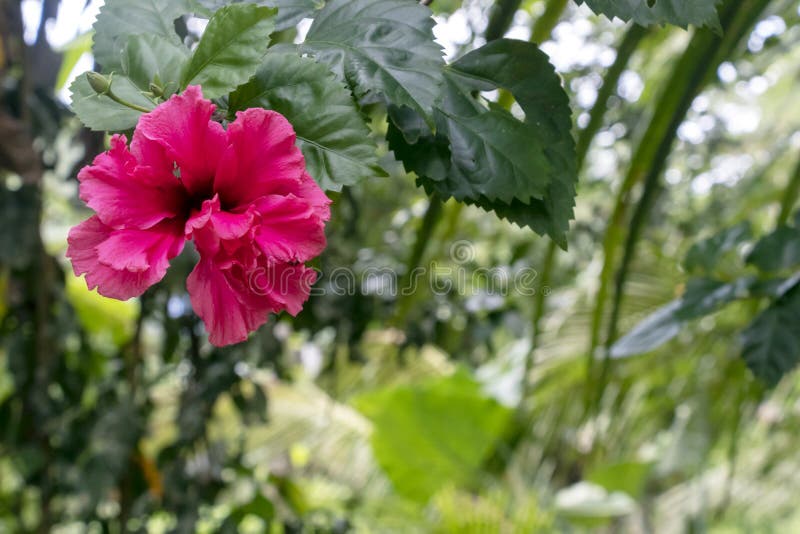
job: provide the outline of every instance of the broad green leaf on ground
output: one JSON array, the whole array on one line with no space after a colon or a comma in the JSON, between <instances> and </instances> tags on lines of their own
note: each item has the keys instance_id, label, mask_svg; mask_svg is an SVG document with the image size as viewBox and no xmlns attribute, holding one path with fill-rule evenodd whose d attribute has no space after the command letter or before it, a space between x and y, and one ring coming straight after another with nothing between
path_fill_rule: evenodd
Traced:
<instances>
[{"instance_id":1,"label":"broad green leaf on ground","mask_svg":"<svg viewBox=\"0 0 800 534\"><path fill-rule=\"evenodd\" d=\"M192 0L106 0L97 17L94 27L95 33L93 51L96 60L103 68L105 72L117 71L121 68L122 52L130 35L147 34L159 35L176 45L181 43L175 30L174 20L192 11Z\"/></svg>"},{"instance_id":2,"label":"broad green leaf on ground","mask_svg":"<svg viewBox=\"0 0 800 534\"><path fill-rule=\"evenodd\" d=\"M747 263L755 266L762 271L769 272L775 272L794 268L800 265L800 229L781 225L777 230L761 239L755 246L747 258Z\"/></svg>"},{"instance_id":3,"label":"broad green leaf on ground","mask_svg":"<svg viewBox=\"0 0 800 534\"><path fill-rule=\"evenodd\" d=\"M252 4L233 4L215 11L182 76L182 87L189 85L201 85L205 98L215 98L225 95L247 80L255 73L269 45L269 36L274 28L274 20L277 10Z\"/></svg>"},{"instance_id":4,"label":"broad green leaf on ground","mask_svg":"<svg viewBox=\"0 0 800 534\"><path fill-rule=\"evenodd\" d=\"M684 267L689 273L698 271L707 274L712 273L717 267L722 259L735 250L742 244L750 239L752 235L750 222L744 222L735 226L725 229L718 233L693 245L688 251L684 260Z\"/></svg>"},{"instance_id":5,"label":"broad green leaf on ground","mask_svg":"<svg viewBox=\"0 0 800 534\"><path fill-rule=\"evenodd\" d=\"M135 127L142 113L120 104L105 96L99 95L92 89L85 74L77 77L70 87L72 110L83 124L90 129L98 131L123 131ZM127 77L120 75L113 75L111 89L117 96L126 101L150 109L155 108L155 104L141 93L139 89Z\"/></svg>"},{"instance_id":6,"label":"broad green leaf on ground","mask_svg":"<svg viewBox=\"0 0 800 534\"><path fill-rule=\"evenodd\" d=\"M603 14L612 19L616 17L625 21L631 21L644 26L669 23L685 28L691 25L699 27L707 26L718 31L721 30L716 7L720 0L576 0L581 4L586 3L595 13Z\"/></svg>"},{"instance_id":7,"label":"broad green leaf on ground","mask_svg":"<svg viewBox=\"0 0 800 534\"><path fill-rule=\"evenodd\" d=\"M324 189L340 190L343 185L352 185L363 179L385 174L378 164L375 144L371 141L370 133L348 89L325 66L292 53L277 53L269 52L253 78L230 95L229 108L231 112L256 107L274 110L284 115L294 127L310 173Z\"/></svg>"},{"instance_id":8,"label":"broad green leaf on ground","mask_svg":"<svg viewBox=\"0 0 800 534\"><path fill-rule=\"evenodd\" d=\"M753 279L743 278L730 283L726 283L710 279L701 278L690 280L682 297L671 302L656 311L639 323L627 334L618 340L611 348L611 357L622 358L642 354L658 348L678 335L686 322L715 312L725 305L748 296Z\"/></svg>"},{"instance_id":9,"label":"broad green leaf on ground","mask_svg":"<svg viewBox=\"0 0 800 534\"><path fill-rule=\"evenodd\" d=\"M429 9L414 0L331 0L317 14L301 49L313 55L320 61L329 65L334 72L352 87L357 98L364 101L382 100L389 104L407 106L421 114L431 124L433 107L440 94L443 61L441 47L434 42L432 30L434 23Z\"/></svg>"},{"instance_id":10,"label":"broad green leaf on ground","mask_svg":"<svg viewBox=\"0 0 800 534\"><path fill-rule=\"evenodd\" d=\"M324 6L324 0L258 0L249 2L258 5L277 8L278 13L275 19L275 31L281 31L296 26L298 22L305 18L312 18L315 11ZM198 4L207 10L209 14L226 5L233 3L237 3L242 0L231 2L231 0L198 0Z\"/></svg>"},{"instance_id":11,"label":"broad green leaf on ground","mask_svg":"<svg viewBox=\"0 0 800 534\"><path fill-rule=\"evenodd\" d=\"M177 45L160 36L151 34L130 35L122 57L122 69L129 79L144 91L149 91L151 82L158 81L162 88L166 90L166 96L177 91L179 87L181 73L187 62L190 54L189 49L182 45Z\"/></svg>"},{"instance_id":12,"label":"broad green leaf on ground","mask_svg":"<svg viewBox=\"0 0 800 534\"><path fill-rule=\"evenodd\" d=\"M526 226L543 235L549 235L563 247L573 210L577 177L574 141L571 134L571 113L567 97L547 56L531 43L501 38L468 54L447 68L443 102L436 109L436 135L421 130L419 121L414 121L405 110L391 110L392 123L388 135L391 148L409 171L415 171L426 190L492 211L521 226ZM486 107L473 98L473 92L493 90L497 88L509 89L526 115L523 122L493 103Z\"/></svg>"},{"instance_id":13,"label":"broad green leaf on ground","mask_svg":"<svg viewBox=\"0 0 800 534\"><path fill-rule=\"evenodd\" d=\"M376 459L401 495L419 502L425 502L440 489L447 486L471 486L478 477L483 464L503 435L511 419L512 412L483 394L479 385L463 370L449 377L434 379L425 383L394 387L363 395L357 399L356 406L373 422L372 445Z\"/></svg>"},{"instance_id":14,"label":"broad green leaf on ground","mask_svg":"<svg viewBox=\"0 0 800 534\"><path fill-rule=\"evenodd\" d=\"M757 317L742 335L743 348L742 355L748 366L756 376L770 386L776 385L784 375L793 370L800 362L800 329L798 329L798 318L800 318L800 287L796 287L779 299Z\"/></svg>"}]
</instances>

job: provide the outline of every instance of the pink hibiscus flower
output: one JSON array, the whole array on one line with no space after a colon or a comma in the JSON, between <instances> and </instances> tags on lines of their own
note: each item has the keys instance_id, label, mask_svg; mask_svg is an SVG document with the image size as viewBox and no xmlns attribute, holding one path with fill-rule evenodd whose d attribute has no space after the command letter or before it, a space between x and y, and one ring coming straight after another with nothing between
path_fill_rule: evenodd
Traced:
<instances>
[{"instance_id":1,"label":"pink hibiscus flower","mask_svg":"<svg viewBox=\"0 0 800 534\"><path fill-rule=\"evenodd\" d=\"M67 253L76 275L86 274L87 286L105 296L122 300L141 295L146 289L163 278L171 260L180 253L187 238L193 240L201 258L186 282L194 310L204 322L212 344L219 346L240 342L266 322L269 314L285 310L296 316L308 297L317 273L302 263L320 254L326 244L324 225L330 216L330 201L306 171L303 155L295 144L296 136L290 123L279 113L254 108L240 113L227 129L210 118L216 107L202 97L201 88L193 85L141 117L129 149L125 135L112 136L110 150L96 157L92 165L79 171L80 197L96 214L69 232Z\"/></svg>"}]
</instances>

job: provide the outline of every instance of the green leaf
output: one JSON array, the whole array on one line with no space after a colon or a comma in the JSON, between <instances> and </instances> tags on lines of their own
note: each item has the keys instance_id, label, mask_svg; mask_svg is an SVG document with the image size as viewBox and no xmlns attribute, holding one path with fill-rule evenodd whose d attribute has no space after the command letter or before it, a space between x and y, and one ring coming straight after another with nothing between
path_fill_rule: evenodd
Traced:
<instances>
[{"instance_id":1,"label":"green leaf","mask_svg":"<svg viewBox=\"0 0 800 534\"><path fill-rule=\"evenodd\" d=\"M73 70L84 53L90 53L92 45L92 35L90 31L79 35L59 50L63 55L62 61L55 86L55 90L60 90L65 87Z\"/></svg>"},{"instance_id":2,"label":"green leaf","mask_svg":"<svg viewBox=\"0 0 800 534\"><path fill-rule=\"evenodd\" d=\"M686 322L715 312L723 306L736 300L748 297L750 287L753 283L753 279L743 278L730 283L724 283L713 279L701 278L690 280L683 296L660 308L635 326L631 331L616 342L611 349L611 357L622 358L642 354L658 348L678 335Z\"/></svg>"},{"instance_id":3,"label":"green leaf","mask_svg":"<svg viewBox=\"0 0 800 534\"><path fill-rule=\"evenodd\" d=\"M85 74L78 77L70 87L72 98L72 110L86 127L98 131L123 131L135 127L142 113L116 102L105 96L98 95L91 87ZM141 93L139 89L127 77L119 75L113 75L111 89L117 96L126 101L150 109L155 108L155 104Z\"/></svg>"},{"instance_id":4,"label":"green leaf","mask_svg":"<svg viewBox=\"0 0 800 534\"><path fill-rule=\"evenodd\" d=\"M761 239L755 246L747 258L747 263L755 266L763 272L776 272L794 268L800 265L800 229L781 225L777 230Z\"/></svg>"},{"instance_id":5,"label":"green leaf","mask_svg":"<svg viewBox=\"0 0 800 534\"><path fill-rule=\"evenodd\" d=\"M723 258L730 252L734 251L742 244L751 238L752 234L750 222L744 222L738 225L725 229L714 235L693 245L688 252L684 260L684 268L690 272L702 272L706 274L712 273Z\"/></svg>"},{"instance_id":6,"label":"green leaf","mask_svg":"<svg viewBox=\"0 0 800 534\"><path fill-rule=\"evenodd\" d=\"M716 7L720 0L576 0L581 4L585 3L596 13L605 15L610 18L617 17L627 22L631 20L643 26L668 23L685 28L690 24L698 27L707 26L717 31L721 31L721 29Z\"/></svg>"},{"instance_id":7,"label":"green leaf","mask_svg":"<svg viewBox=\"0 0 800 534\"><path fill-rule=\"evenodd\" d=\"M239 85L247 81L256 71L270 43L269 35L273 32L276 9L249 4L233 4L217 10L212 17L182 77L182 87L189 85L202 85L204 97L213 98L225 95Z\"/></svg>"},{"instance_id":8,"label":"green leaf","mask_svg":"<svg viewBox=\"0 0 800 534\"><path fill-rule=\"evenodd\" d=\"M312 18L315 11L324 6L324 0L257 0L259 1L249 2L258 5L277 8L278 12L275 21L275 31L282 31L294 27L304 18ZM198 3L212 13L224 6L233 3L238 3L239 0L232 2L229 0L198 0Z\"/></svg>"},{"instance_id":9,"label":"green leaf","mask_svg":"<svg viewBox=\"0 0 800 534\"><path fill-rule=\"evenodd\" d=\"M231 112L256 107L274 110L284 115L294 127L310 173L324 189L340 190L343 185L352 185L363 179L385 174L378 164L375 145L348 89L330 73L326 67L309 58L304 58L292 53L276 53L270 52L253 78L230 95L229 107Z\"/></svg>"},{"instance_id":10,"label":"green leaf","mask_svg":"<svg viewBox=\"0 0 800 534\"><path fill-rule=\"evenodd\" d=\"M637 499L644 493L646 482L652 470L652 464L640 462L621 462L623 463L606 464L602 464L590 470L586 476L586 480L602 487L609 492L623 492Z\"/></svg>"},{"instance_id":11,"label":"green leaf","mask_svg":"<svg viewBox=\"0 0 800 534\"><path fill-rule=\"evenodd\" d=\"M800 286L796 286L794 289L776 301L756 318L743 334L742 338L743 346L742 356L754 374L770 386L776 386L783 376L795 368L800 361L800 330L797 326L800 315Z\"/></svg>"},{"instance_id":12,"label":"green leaf","mask_svg":"<svg viewBox=\"0 0 800 534\"><path fill-rule=\"evenodd\" d=\"M191 0L106 0L97 17L94 27L95 32L93 52L96 60L103 68L105 72L120 70L122 65L122 52L130 35L149 34L158 35L177 45L181 43L174 26L174 20L192 11Z\"/></svg>"},{"instance_id":13,"label":"green leaf","mask_svg":"<svg viewBox=\"0 0 800 534\"><path fill-rule=\"evenodd\" d=\"M434 42L432 30L434 23L429 9L414 0L332 0L317 14L301 50L311 53L320 61L329 65L334 72L351 86L359 100L373 101L378 97L388 104L405 105L421 114L431 124L433 106L440 93L443 61L440 46Z\"/></svg>"},{"instance_id":14,"label":"green leaf","mask_svg":"<svg viewBox=\"0 0 800 534\"><path fill-rule=\"evenodd\" d=\"M465 372L460 371L449 377L436 379L424 383L390 388L358 397L356 405L373 423L372 446L376 459L388 476L399 493L415 501L424 502L440 489L448 485L467 486L475 482L485 461L499 441L511 420L512 412L483 394L478 384Z\"/></svg>"},{"instance_id":15,"label":"green leaf","mask_svg":"<svg viewBox=\"0 0 800 534\"><path fill-rule=\"evenodd\" d=\"M392 110L392 123L387 136L391 148L407 168L420 176L420 184L430 193L435 192L444 198L453 197L462 202L479 206L521 226L527 226L542 235L549 235L562 246L566 248L566 235L573 212L577 176L574 141L571 134L571 113L567 97L547 56L531 43L501 38L468 54L447 68L444 99L436 111L437 135L421 131L419 123L407 118L408 112ZM498 88L509 89L526 115L523 122L496 105L484 106L472 97L472 92L492 90Z\"/></svg>"},{"instance_id":16,"label":"green leaf","mask_svg":"<svg viewBox=\"0 0 800 534\"><path fill-rule=\"evenodd\" d=\"M158 80L167 91L166 96L179 90L180 76L189 58L189 51L184 45L177 45L160 36L151 34L130 35L123 53L122 65L123 72L137 85L144 91L149 91L151 82Z\"/></svg>"}]
</instances>

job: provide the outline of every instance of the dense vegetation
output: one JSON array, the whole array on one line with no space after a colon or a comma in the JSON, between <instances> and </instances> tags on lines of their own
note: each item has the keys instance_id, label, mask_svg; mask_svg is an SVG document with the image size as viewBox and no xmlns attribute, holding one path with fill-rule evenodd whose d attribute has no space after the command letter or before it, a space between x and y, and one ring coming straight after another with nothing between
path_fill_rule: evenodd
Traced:
<instances>
[{"instance_id":1,"label":"dense vegetation","mask_svg":"<svg viewBox=\"0 0 800 534\"><path fill-rule=\"evenodd\" d=\"M800 113L794 104L800 61L800 7L791 0L463 0L266 0L253 3L216 0L106 0L93 29L58 47L48 41L48 28L88 8L91 2L0 0L0 430L0 531L18 532L584 532L791 532L798 529L800 402L794 369L800 359ZM77 194L76 172L107 148L108 132L132 132L140 117L189 85L201 85L224 123L252 106L277 110L293 124L310 173L333 201L327 249L315 264L322 274L302 314L274 316L245 343L220 348L210 345L185 289L197 253L189 247L173 261L166 278L139 298L120 303L89 291L64 258L67 230L88 216ZM90 52L98 75L89 77L74 68ZM35 21L22 13L34 4L42 8Z\"/></svg>"}]
</instances>

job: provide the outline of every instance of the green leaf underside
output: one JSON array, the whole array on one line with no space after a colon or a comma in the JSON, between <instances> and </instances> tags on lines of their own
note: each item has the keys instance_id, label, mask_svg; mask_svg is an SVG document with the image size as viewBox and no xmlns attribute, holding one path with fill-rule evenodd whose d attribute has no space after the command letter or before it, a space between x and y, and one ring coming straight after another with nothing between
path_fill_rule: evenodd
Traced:
<instances>
[{"instance_id":1,"label":"green leaf underside","mask_svg":"<svg viewBox=\"0 0 800 534\"><path fill-rule=\"evenodd\" d=\"M798 317L800 317L800 285L796 287L774 303L757 317L742 335L743 350L742 355L748 366L756 376L770 386L776 385L785 374L793 370L800 362L800 329L798 329Z\"/></svg>"},{"instance_id":2,"label":"green leaf underside","mask_svg":"<svg viewBox=\"0 0 800 534\"><path fill-rule=\"evenodd\" d=\"M205 98L216 98L226 94L248 80L255 72L260 64L269 44L269 36L274 28L274 20L277 10L252 4L233 4L215 11L182 76L182 87L189 85L201 85Z\"/></svg>"},{"instance_id":3,"label":"green leaf underside","mask_svg":"<svg viewBox=\"0 0 800 534\"><path fill-rule=\"evenodd\" d=\"M82 75L77 77L70 87L72 98L72 110L85 126L96 131L123 131L135 127L142 113L115 102L106 96L98 95L90 86L86 76ZM144 96L131 80L124 76L113 75L111 90L121 99L148 109L154 109L155 105L151 100Z\"/></svg>"},{"instance_id":4,"label":"green leaf underside","mask_svg":"<svg viewBox=\"0 0 800 534\"><path fill-rule=\"evenodd\" d=\"M130 35L122 57L122 64L123 72L142 90L149 91L150 83L157 79L161 81L164 89L175 92L179 89L180 75L188 60L190 52L185 46L175 44L161 36L149 34Z\"/></svg>"},{"instance_id":5,"label":"green leaf underside","mask_svg":"<svg viewBox=\"0 0 800 534\"><path fill-rule=\"evenodd\" d=\"M575 148L571 132L571 110L559 79L546 56L532 43L506 39L500 39L468 54L447 68L443 100L436 112L437 135L433 135L406 111L394 108L391 112L392 123L387 137L391 148L409 171L417 172L420 184L429 192L481 207L521 226L528 226L539 234L551 236L560 246L566 247L566 235L573 213L576 181ZM524 122L492 103L487 109L472 97L472 92L490 90L503 87L512 93L525 113Z\"/></svg>"},{"instance_id":6,"label":"green leaf underside","mask_svg":"<svg viewBox=\"0 0 800 534\"><path fill-rule=\"evenodd\" d=\"M373 423L372 444L376 459L387 474L398 492L406 497L419 502L425 502L444 485L450 483L465 486L475 482L481 467L508 425L512 412L481 393L480 386L466 373L461 371L449 377L432 380L425 383L392 388L361 396L356 402L357 406Z\"/></svg>"},{"instance_id":7,"label":"green leaf underside","mask_svg":"<svg viewBox=\"0 0 800 534\"><path fill-rule=\"evenodd\" d=\"M292 53L277 53L269 52L253 78L230 95L229 107L232 112L258 106L276 111L284 115L294 127L310 173L324 189L339 191L343 185L352 185L363 179L386 173L378 165L375 144L370 141L370 133L361 116L348 89L324 66L309 58L304 58Z\"/></svg>"},{"instance_id":8,"label":"green leaf underside","mask_svg":"<svg viewBox=\"0 0 800 534\"><path fill-rule=\"evenodd\" d=\"M405 105L421 114L431 124L434 104L440 94L443 60L440 46L434 42L432 30L434 24L430 10L414 0L330 0L316 16L301 49L327 65L353 88L356 97L363 101L371 101L377 98L397 106Z\"/></svg>"},{"instance_id":9,"label":"green leaf underside","mask_svg":"<svg viewBox=\"0 0 800 534\"><path fill-rule=\"evenodd\" d=\"M302 19L314 16L314 12L324 5L324 0L258 0L260 1L249 2L257 5L270 7L278 9L278 13L275 19L275 31L282 31L296 26ZM223 7L232 3L238 3L227 0L198 0L199 4L208 10L210 14Z\"/></svg>"},{"instance_id":10,"label":"green leaf underside","mask_svg":"<svg viewBox=\"0 0 800 534\"><path fill-rule=\"evenodd\" d=\"M632 21L644 26L668 23L685 28L691 25L699 27L706 26L718 31L721 29L716 7L720 0L576 0L581 4L586 3L595 13L603 14L612 19L616 17L625 21Z\"/></svg>"},{"instance_id":11,"label":"green leaf underside","mask_svg":"<svg viewBox=\"0 0 800 534\"><path fill-rule=\"evenodd\" d=\"M181 16L192 11L191 0L106 0L97 17L94 27L95 32L93 51L96 60L103 68L105 72L117 71L121 70L122 52L130 35L149 34L158 35L177 45L181 44L174 27L174 21Z\"/></svg>"}]
</instances>

